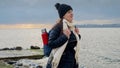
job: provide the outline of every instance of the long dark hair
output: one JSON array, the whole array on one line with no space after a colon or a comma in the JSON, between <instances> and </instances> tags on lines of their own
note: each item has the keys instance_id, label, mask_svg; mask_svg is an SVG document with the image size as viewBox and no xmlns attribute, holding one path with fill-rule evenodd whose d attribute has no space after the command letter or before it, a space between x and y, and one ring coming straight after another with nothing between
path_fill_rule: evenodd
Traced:
<instances>
[{"instance_id":1,"label":"long dark hair","mask_svg":"<svg viewBox=\"0 0 120 68\"><path fill-rule=\"evenodd\" d=\"M59 27L61 31L60 34L60 36L63 32L63 19L59 19L61 20L55 24L52 28L53 30L55 27Z\"/></svg>"}]
</instances>

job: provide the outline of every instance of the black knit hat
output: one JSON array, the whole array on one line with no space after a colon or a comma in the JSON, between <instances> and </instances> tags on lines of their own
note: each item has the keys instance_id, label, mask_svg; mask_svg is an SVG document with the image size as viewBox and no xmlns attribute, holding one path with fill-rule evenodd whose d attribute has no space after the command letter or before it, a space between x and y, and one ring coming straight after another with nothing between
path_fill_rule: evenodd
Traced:
<instances>
[{"instance_id":1,"label":"black knit hat","mask_svg":"<svg viewBox=\"0 0 120 68\"><path fill-rule=\"evenodd\" d=\"M55 6L58 11L59 17L62 18L63 18L63 17L66 13L67 11L72 10L73 10L72 7L66 4L64 4L56 3Z\"/></svg>"}]
</instances>

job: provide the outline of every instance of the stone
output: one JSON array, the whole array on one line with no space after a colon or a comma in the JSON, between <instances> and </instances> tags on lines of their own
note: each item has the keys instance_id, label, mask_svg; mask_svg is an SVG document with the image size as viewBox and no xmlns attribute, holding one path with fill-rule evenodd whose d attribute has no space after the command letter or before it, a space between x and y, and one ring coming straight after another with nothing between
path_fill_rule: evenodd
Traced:
<instances>
[{"instance_id":1,"label":"stone","mask_svg":"<svg viewBox=\"0 0 120 68\"><path fill-rule=\"evenodd\" d=\"M18 46L14 49L17 50L22 50L22 47Z\"/></svg>"},{"instance_id":2,"label":"stone","mask_svg":"<svg viewBox=\"0 0 120 68\"><path fill-rule=\"evenodd\" d=\"M36 46L32 46L29 48L34 49L40 49L40 47Z\"/></svg>"}]
</instances>

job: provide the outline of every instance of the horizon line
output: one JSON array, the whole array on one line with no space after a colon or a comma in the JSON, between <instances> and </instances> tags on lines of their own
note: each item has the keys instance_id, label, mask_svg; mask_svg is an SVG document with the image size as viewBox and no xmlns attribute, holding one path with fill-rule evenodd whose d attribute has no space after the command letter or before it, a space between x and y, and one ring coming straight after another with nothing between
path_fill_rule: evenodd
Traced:
<instances>
[{"instance_id":1,"label":"horizon line","mask_svg":"<svg viewBox=\"0 0 120 68\"><path fill-rule=\"evenodd\" d=\"M30 29L28 28L50 28L54 25L50 24L0 24L0 29L11 29L18 28L19 29L26 28Z\"/></svg>"}]
</instances>

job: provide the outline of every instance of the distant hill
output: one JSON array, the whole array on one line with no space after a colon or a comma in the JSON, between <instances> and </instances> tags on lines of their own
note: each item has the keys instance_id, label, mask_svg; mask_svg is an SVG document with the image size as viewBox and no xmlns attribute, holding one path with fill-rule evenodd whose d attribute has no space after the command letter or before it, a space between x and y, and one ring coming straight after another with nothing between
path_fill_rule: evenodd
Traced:
<instances>
[{"instance_id":1,"label":"distant hill","mask_svg":"<svg viewBox=\"0 0 120 68\"><path fill-rule=\"evenodd\" d=\"M75 25L79 28L120 28L120 24L79 24L81 25Z\"/></svg>"}]
</instances>

